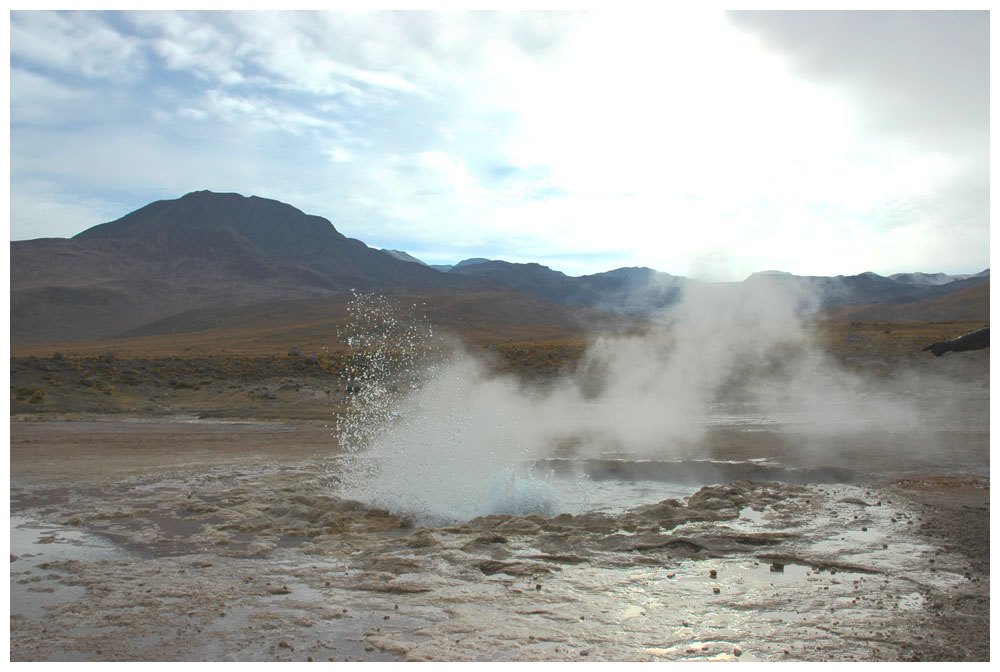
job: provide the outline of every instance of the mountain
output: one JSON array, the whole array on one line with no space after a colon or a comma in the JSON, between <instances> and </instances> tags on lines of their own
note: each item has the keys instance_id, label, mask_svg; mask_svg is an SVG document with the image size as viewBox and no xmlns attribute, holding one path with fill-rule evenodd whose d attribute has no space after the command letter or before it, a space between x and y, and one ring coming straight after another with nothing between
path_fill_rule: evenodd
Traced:
<instances>
[{"instance_id":1,"label":"mountain","mask_svg":"<svg viewBox=\"0 0 1000 672\"><path fill-rule=\"evenodd\" d=\"M770 271L752 274L744 282L750 285L764 283L781 286L805 298L814 310L828 310L834 307L863 306L880 303L892 303L897 304L927 300L978 285L989 281L989 270L946 283L938 284L904 282L870 272L849 276L799 276L787 273Z\"/></svg>"},{"instance_id":2,"label":"mountain","mask_svg":"<svg viewBox=\"0 0 1000 672\"><path fill-rule=\"evenodd\" d=\"M377 250L338 232L331 222L272 199L198 190L177 199L157 201L115 220L92 227L70 239L43 239L11 242L11 343L49 343L172 334L218 328L223 315L230 326L247 320L262 326L272 314L306 321L323 312L324 301L342 305L353 289L419 297L437 319L482 333L519 333L520 326L555 333L588 325L624 323L678 303L689 286L711 284L716 292L762 283L775 284L810 298L809 309L830 311L836 307L917 304L985 284L988 295L989 270L967 276L914 273L885 277L870 272L852 276L798 276L777 271L756 272L741 283L705 283L647 268L626 268L574 277L536 263L521 263L475 258L438 270L399 250ZM295 301L296 310L275 312L271 307ZM918 314L922 306L937 310L934 305L920 304L899 313Z\"/></svg>"},{"instance_id":3,"label":"mountain","mask_svg":"<svg viewBox=\"0 0 1000 672\"><path fill-rule=\"evenodd\" d=\"M378 290L401 287L418 291L477 290L491 287L490 283L449 276L422 265L402 261L339 233L331 222L275 200L199 190L177 199L156 201L117 220L92 227L70 239L44 239L11 242L11 342L53 342L110 338L191 310L253 305L271 301L309 299L356 290Z\"/></svg>"},{"instance_id":4,"label":"mountain","mask_svg":"<svg viewBox=\"0 0 1000 672\"><path fill-rule=\"evenodd\" d=\"M429 269L402 262L343 235L327 219L306 214L291 206L274 200L237 194L200 191L188 194L178 199L154 202L115 221L95 226L73 237L72 241L133 261L145 262L162 274L183 277L187 282L194 278L237 278L251 282L291 284L329 290L362 289L401 284L417 287L454 286Z\"/></svg>"},{"instance_id":5,"label":"mountain","mask_svg":"<svg viewBox=\"0 0 1000 672\"><path fill-rule=\"evenodd\" d=\"M977 274L950 275L943 273L928 273L918 272L893 274L888 277L899 282L917 285L941 285L960 280L964 280L977 277L989 277L989 269L987 269Z\"/></svg>"},{"instance_id":6,"label":"mountain","mask_svg":"<svg viewBox=\"0 0 1000 672\"><path fill-rule=\"evenodd\" d=\"M428 264L413 256L403 251L395 250L391 250L383 248L381 251L396 259L419 264L424 266L428 266Z\"/></svg>"},{"instance_id":7,"label":"mountain","mask_svg":"<svg viewBox=\"0 0 1000 672\"><path fill-rule=\"evenodd\" d=\"M448 272L453 269L486 262L489 262L493 260L482 258L469 258L452 265L430 265L430 267L442 272Z\"/></svg>"},{"instance_id":8,"label":"mountain","mask_svg":"<svg viewBox=\"0 0 1000 672\"><path fill-rule=\"evenodd\" d=\"M629 314L640 314L671 305L679 300L684 286L688 279L663 273L647 268L622 268L602 273L573 277L536 263L518 263L477 259L464 261L450 269L447 273L485 278L512 288L531 293L562 305L598 308Z\"/></svg>"},{"instance_id":9,"label":"mountain","mask_svg":"<svg viewBox=\"0 0 1000 672\"><path fill-rule=\"evenodd\" d=\"M827 319L843 321L890 322L921 321L982 321L988 325L990 314L989 282L987 281L937 297L911 302L888 302L864 306L841 307L829 311L822 316Z\"/></svg>"},{"instance_id":10,"label":"mountain","mask_svg":"<svg viewBox=\"0 0 1000 672\"><path fill-rule=\"evenodd\" d=\"M573 277L539 264L476 259L458 264L449 270L447 274L483 278L505 286L542 297L561 305L596 308L634 316L670 308L682 299L685 289L694 284L706 284L681 276L676 276L646 268L622 268L602 273ZM927 300L988 282L989 270L966 276L950 276L952 281L936 283L902 281L869 272L846 276L800 276L785 272L772 270L752 274L741 283L713 283L720 292L740 286L748 287L777 288L801 299L801 308L809 312L845 306L863 306L885 302L902 303Z\"/></svg>"}]
</instances>

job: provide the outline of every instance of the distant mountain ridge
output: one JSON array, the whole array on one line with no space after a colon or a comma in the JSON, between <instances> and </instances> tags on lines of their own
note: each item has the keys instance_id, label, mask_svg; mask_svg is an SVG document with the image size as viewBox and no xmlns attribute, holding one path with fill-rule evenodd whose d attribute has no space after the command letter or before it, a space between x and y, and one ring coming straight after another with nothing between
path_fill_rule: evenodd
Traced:
<instances>
[{"instance_id":1,"label":"distant mountain ridge","mask_svg":"<svg viewBox=\"0 0 1000 672\"><path fill-rule=\"evenodd\" d=\"M572 277L536 263L517 263L477 258L463 261L451 267L443 267L447 273L487 278L510 287L541 296L562 305L596 307L629 314L643 314L668 307L680 300L683 290L691 284L706 284L683 276L676 276L647 268L621 268L601 273ZM916 273L897 274L887 277L871 272L850 276L799 276L783 271L771 270L753 273L742 282L752 284L766 282L785 287L813 300L817 310L836 306L859 306L885 302L910 302L927 300L989 281L989 268L976 274L955 275Z\"/></svg>"},{"instance_id":2,"label":"distant mountain ridge","mask_svg":"<svg viewBox=\"0 0 1000 672\"><path fill-rule=\"evenodd\" d=\"M896 281L919 285L941 285L956 281L980 277L989 277L989 268L976 274L954 275L950 275L943 273L924 273L920 272L891 274L893 275L887 276Z\"/></svg>"},{"instance_id":3,"label":"distant mountain ridge","mask_svg":"<svg viewBox=\"0 0 1000 672\"><path fill-rule=\"evenodd\" d=\"M173 333L178 329L195 330L208 327L222 308L237 317L245 312L242 307L340 297L351 290L417 292L426 297L449 295L448 306L471 306L477 299L505 306L503 318L554 329L584 320L605 320L593 309L640 318L679 302L688 286L707 283L646 268L625 268L574 277L536 263L517 263L479 258L433 267L401 250L376 250L339 232L328 219L306 214L286 203L254 196L197 191L172 200L155 201L114 221L97 225L69 239L43 239L11 242L11 339L15 344L106 339L125 334ZM741 283L714 283L721 287L767 282L785 284L816 296L818 308L926 301L988 282L989 269L963 277L936 273L908 273L885 277L870 272L852 276L798 276L777 271L756 272ZM462 309L484 326L483 307ZM508 308L519 302L526 307L523 317Z\"/></svg>"}]
</instances>

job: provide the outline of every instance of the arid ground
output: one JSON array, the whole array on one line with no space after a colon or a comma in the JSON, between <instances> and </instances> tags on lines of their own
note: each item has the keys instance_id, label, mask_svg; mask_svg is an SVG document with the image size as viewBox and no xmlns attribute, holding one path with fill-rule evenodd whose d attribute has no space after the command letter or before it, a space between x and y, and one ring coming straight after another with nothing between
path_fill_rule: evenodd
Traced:
<instances>
[{"instance_id":1,"label":"arid ground","mask_svg":"<svg viewBox=\"0 0 1000 672\"><path fill-rule=\"evenodd\" d=\"M74 350L13 349L11 363L11 660L107 660L685 660L989 660L989 352L930 356L919 347L977 325L842 323L817 327L827 350L843 366L873 384L916 373L951 383L939 393L951 398L930 450L907 454L859 436L843 442L836 461L798 461L787 435L737 422L716 424L703 441L701 458L667 466L692 473L689 496L655 496L663 481L647 473L645 500L632 506L545 514L494 514L461 521L425 522L342 498L334 414L350 412L345 352L318 350L226 353L179 349L145 352L101 344ZM486 343L471 348L494 369L536 387L577 366L584 341L554 340ZM937 391L919 390L920 408L934 410Z\"/></svg>"}]
</instances>

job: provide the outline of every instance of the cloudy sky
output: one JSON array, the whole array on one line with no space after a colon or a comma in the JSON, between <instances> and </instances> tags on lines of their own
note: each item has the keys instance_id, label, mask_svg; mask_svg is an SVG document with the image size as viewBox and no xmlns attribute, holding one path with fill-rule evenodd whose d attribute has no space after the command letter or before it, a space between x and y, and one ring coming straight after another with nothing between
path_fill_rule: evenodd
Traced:
<instances>
[{"instance_id":1,"label":"cloudy sky","mask_svg":"<svg viewBox=\"0 0 1000 672\"><path fill-rule=\"evenodd\" d=\"M374 246L404 250L430 263L451 263L473 256L539 262L574 276L634 265L705 279L741 279L751 272L772 269L820 275L917 271L976 272L989 266L989 21L987 12L590 12L506 13L16 12L10 13L11 240L69 236L152 202L203 189L274 198L331 220L340 231Z\"/></svg>"}]
</instances>

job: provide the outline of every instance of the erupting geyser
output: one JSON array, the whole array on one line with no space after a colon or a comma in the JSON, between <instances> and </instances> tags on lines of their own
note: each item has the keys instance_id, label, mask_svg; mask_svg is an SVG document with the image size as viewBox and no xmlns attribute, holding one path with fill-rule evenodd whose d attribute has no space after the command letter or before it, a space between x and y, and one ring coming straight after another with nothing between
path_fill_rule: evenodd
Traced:
<instances>
[{"instance_id":1,"label":"erupting geyser","mask_svg":"<svg viewBox=\"0 0 1000 672\"><path fill-rule=\"evenodd\" d=\"M550 515L555 511L552 490L545 480L535 478L523 465L534 453L519 434L517 418L501 400L516 397L512 382L499 379L487 380L479 364L468 357L431 348L432 329L412 315L403 315L382 297L357 294L352 304L354 334L348 340L356 354L353 374L358 390L351 398L351 412L337 419L337 435L346 456L342 460L342 495L422 521L463 520L492 513L541 513Z\"/></svg>"},{"instance_id":2,"label":"erupting geyser","mask_svg":"<svg viewBox=\"0 0 1000 672\"><path fill-rule=\"evenodd\" d=\"M353 325L348 341L354 354L348 413L337 419L342 495L422 522L465 520L486 514L581 513L581 506L617 510L690 494L699 486L741 478L811 482L851 478L846 459L877 457L883 464L901 454L910 459L933 446L933 433L925 430L912 399L850 373L815 345L801 317L811 304L808 296L794 295L785 287L763 281L736 291L691 290L681 303L662 316L659 327L642 336L599 337L584 354L576 372L532 388L511 375L491 374L479 360L434 335L426 322L379 296L357 294L352 305ZM620 473L620 493L612 493L613 473ZM583 465L598 465L602 473L589 474ZM554 457L572 458L555 464Z\"/></svg>"}]
</instances>

